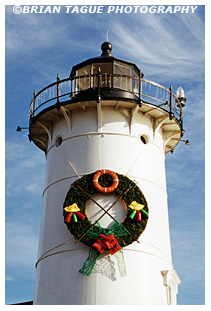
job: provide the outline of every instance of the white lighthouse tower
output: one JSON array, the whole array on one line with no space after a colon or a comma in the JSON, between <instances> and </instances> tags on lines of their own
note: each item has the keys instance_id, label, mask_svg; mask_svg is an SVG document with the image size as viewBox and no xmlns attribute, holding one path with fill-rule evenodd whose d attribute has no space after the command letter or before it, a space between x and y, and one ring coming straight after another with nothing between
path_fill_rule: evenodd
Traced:
<instances>
[{"instance_id":1,"label":"white lighthouse tower","mask_svg":"<svg viewBox=\"0 0 211 311\"><path fill-rule=\"evenodd\" d=\"M184 106L185 98L182 88L174 95L171 87L168 89L155 82L144 79L141 71L135 64L113 57L111 53L112 47L110 43L106 42L101 45L102 51L101 56L87 60L73 67L69 78L61 80L58 75L56 82L35 93L30 108L30 130L29 138L46 154L46 174L43 195L43 208L38 257L34 304L41 305L157 305L176 304L176 296L180 280L172 264L168 214L165 168L165 153L172 151L181 139L184 131L182 110ZM105 187L103 176L112 182Z\"/></svg>"}]
</instances>

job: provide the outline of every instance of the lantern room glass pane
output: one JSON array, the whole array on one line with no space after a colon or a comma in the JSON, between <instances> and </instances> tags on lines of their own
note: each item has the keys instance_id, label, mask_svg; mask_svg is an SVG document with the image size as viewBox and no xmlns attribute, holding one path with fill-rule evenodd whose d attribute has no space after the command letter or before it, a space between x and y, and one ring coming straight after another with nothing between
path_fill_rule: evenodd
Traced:
<instances>
[{"instance_id":1,"label":"lantern room glass pane","mask_svg":"<svg viewBox=\"0 0 211 311\"><path fill-rule=\"evenodd\" d=\"M136 94L137 96L139 93L139 74L134 68L133 70L133 88L132 92Z\"/></svg>"},{"instance_id":2,"label":"lantern room glass pane","mask_svg":"<svg viewBox=\"0 0 211 311\"><path fill-rule=\"evenodd\" d=\"M98 88L98 82L100 82L100 87L111 88L116 88L120 89L137 94L139 94L139 72L131 65L126 64L119 62L115 61L111 62L94 63L87 65L77 70L75 76L74 83L72 83L73 90L74 88L75 93L91 88ZM100 77L98 80L99 69L100 67Z\"/></svg>"},{"instance_id":3,"label":"lantern room glass pane","mask_svg":"<svg viewBox=\"0 0 211 311\"><path fill-rule=\"evenodd\" d=\"M92 72L94 76L93 77L93 87L98 87L98 76L97 78L99 67L100 69L100 76L101 74L100 81L100 87L112 87L112 75L113 71L112 64L111 62L109 63L94 63L92 66Z\"/></svg>"},{"instance_id":4,"label":"lantern room glass pane","mask_svg":"<svg viewBox=\"0 0 211 311\"><path fill-rule=\"evenodd\" d=\"M127 91L132 92L133 86L132 71L132 67L122 64L115 62L114 65L114 75L116 74L116 76L114 76L114 85L115 88L119 88Z\"/></svg>"},{"instance_id":5,"label":"lantern room glass pane","mask_svg":"<svg viewBox=\"0 0 211 311\"><path fill-rule=\"evenodd\" d=\"M81 91L90 88L91 84L90 69L90 65L88 65L86 66L81 68L76 71L76 89L77 87L76 91Z\"/></svg>"}]
</instances>

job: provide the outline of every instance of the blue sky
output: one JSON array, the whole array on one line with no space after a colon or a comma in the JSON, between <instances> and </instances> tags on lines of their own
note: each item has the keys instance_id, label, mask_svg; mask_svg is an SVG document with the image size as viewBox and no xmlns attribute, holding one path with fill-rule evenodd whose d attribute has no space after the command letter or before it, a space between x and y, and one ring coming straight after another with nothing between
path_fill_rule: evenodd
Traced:
<instances>
[{"instance_id":1,"label":"blue sky","mask_svg":"<svg viewBox=\"0 0 211 311\"><path fill-rule=\"evenodd\" d=\"M180 85L185 89L187 100L184 115L185 139L189 139L192 145L188 146L181 142L175 149L174 153L166 154L166 169L173 264L182 282L179 286L178 305L201 305L205 303L205 259L204 254L205 214L204 183L205 173L204 163L205 147L205 69L204 65L205 57L205 17L204 6L198 6L194 14L149 14L106 14L14 14L13 5L6 6L5 71L5 94L6 99L5 110L5 147L6 151L5 186L6 190L5 194L6 264L6 304L33 300L35 277L35 265L37 253L42 206L42 194L45 170L45 154L28 141L28 131L16 132L17 125L28 126L28 110L34 89L38 90L55 81L58 72L61 79L68 77L72 66L88 58L100 55L100 45L105 41L107 29L109 34L109 40L113 46L112 55L136 63L147 79L155 81L167 87L172 84L174 93Z\"/></svg>"}]
</instances>

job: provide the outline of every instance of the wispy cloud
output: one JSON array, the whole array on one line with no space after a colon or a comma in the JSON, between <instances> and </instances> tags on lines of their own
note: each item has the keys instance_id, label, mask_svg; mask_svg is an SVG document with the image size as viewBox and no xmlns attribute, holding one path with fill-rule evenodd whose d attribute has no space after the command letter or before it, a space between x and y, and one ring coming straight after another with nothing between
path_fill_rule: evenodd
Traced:
<instances>
[{"instance_id":1,"label":"wispy cloud","mask_svg":"<svg viewBox=\"0 0 211 311\"><path fill-rule=\"evenodd\" d=\"M187 276L190 281L195 277L192 272L192 271L200 277L200 273L204 273L204 261L205 257L204 252L205 245L204 240L204 230L201 230L201 228L204 228L204 220L197 216L197 222L194 228L191 229L192 225L180 217L176 223L174 219L174 223L171 231L171 236L173 253L175 258L175 263L186 278L185 272L189 271ZM189 259L188 261L184 261L182 266L180 261L181 259L177 254L178 250L180 250L184 257Z\"/></svg>"},{"instance_id":2,"label":"wispy cloud","mask_svg":"<svg viewBox=\"0 0 211 311\"><path fill-rule=\"evenodd\" d=\"M28 142L19 142L10 140L5 142L6 152L6 195L15 197L14 196L19 193L22 195L24 193L30 193L34 195L40 195L42 191L42 185L44 182L44 177L45 157L43 153L36 148L31 146ZM43 179L43 183L39 182Z\"/></svg>"},{"instance_id":3,"label":"wispy cloud","mask_svg":"<svg viewBox=\"0 0 211 311\"><path fill-rule=\"evenodd\" d=\"M38 239L37 230L33 229L33 225L17 221L12 222L8 221L6 224L6 265L8 268L11 267L22 266L24 270L24 268L32 268L33 265L37 256Z\"/></svg>"},{"instance_id":4,"label":"wispy cloud","mask_svg":"<svg viewBox=\"0 0 211 311\"><path fill-rule=\"evenodd\" d=\"M13 289L16 283L19 283L19 280L29 280L34 283L35 271L34 266L37 256L40 222L40 218L42 203L42 186L44 182L44 170L45 156L34 147L27 141L20 136L20 141L16 141L12 140L6 141L6 214L5 234L6 238L5 254L6 274L6 279ZM21 301L19 296L14 302ZM18 293L19 292L14 290L14 295Z\"/></svg>"},{"instance_id":5,"label":"wispy cloud","mask_svg":"<svg viewBox=\"0 0 211 311\"><path fill-rule=\"evenodd\" d=\"M176 16L166 16L165 19L153 14L148 15L143 13L143 16L136 15L128 18L128 24L130 21L130 27L126 27L121 20L116 19L112 21L111 26L113 30L114 42L122 53L126 53L134 63L134 59L141 68L146 67L148 76L165 76L165 79L179 79L183 78L192 80L194 76L203 74L204 51L203 48L204 35L203 30L204 29L202 21L196 16L196 17L192 14L187 19Z\"/></svg>"},{"instance_id":6,"label":"wispy cloud","mask_svg":"<svg viewBox=\"0 0 211 311\"><path fill-rule=\"evenodd\" d=\"M9 281L13 281L16 279L14 277L7 274L5 276L5 281L11 282Z\"/></svg>"},{"instance_id":7,"label":"wispy cloud","mask_svg":"<svg viewBox=\"0 0 211 311\"><path fill-rule=\"evenodd\" d=\"M16 20L18 19L14 18L14 14L12 10L12 6L6 6L6 11L7 17L6 22L6 26L8 30L5 43L7 53L12 53L13 55L17 53L26 54L29 52L35 54L37 49L50 48L55 46L60 35L65 32L65 25L61 23L54 23L54 27L52 27L53 23L53 18L49 18L46 14L40 14L39 17L35 14L21 14L18 18L22 20L18 24Z\"/></svg>"},{"instance_id":8,"label":"wispy cloud","mask_svg":"<svg viewBox=\"0 0 211 311\"><path fill-rule=\"evenodd\" d=\"M6 265L9 276L10 269L19 266L25 269L33 268L37 253L40 216L38 212L41 210L41 201L42 185L44 181L44 170L45 156L26 142L20 139L20 142L11 140L6 142L6 216ZM11 281L14 280L9 277L6 279ZM35 206L39 210L35 211Z\"/></svg>"},{"instance_id":9,"label":"wispy cloud","mask_svg":"<svg viewBox=\"0 0 211 311\"><path fill-rule=\"evenodd\" d=\"M187 43L185 44L189 44L191 38L194 38L195 39L195 43L196 45L200 45L203 47L205 43L205 34L204 30L205 24L204 20L199 18L200 17L196 14L189 14L183 15L185 14L179 14L178 16L177 14L179 24L182 29L186 31L184 31L183 30L183 35L181 39L185 39L183 40ZM187 42L187 40L189 36L189 40Z\"/></svg>"},{"instance_id":10,"label":"wispy cloud","mask_svg":"<svg viewBox=\"0 0 211 311\"><path fill-rule=\"evenodd\" d=\"M78 14L77 19L74 14L70 17L66 14L63 15L63 23L57 22L58 16L54 16L42 14L22 14L21 19L21 23L17 23L11 8L7 7L6 40L6 52L13 55L26 55L27 58L33 59L31 65L40 75L45 77L50 81L54 81L56 67L55 56L54 52L56 47L57 52L66 57L68 50L73 53L76 51L87 54L91 52L96 51L96 40L95 36L86 37L86 31L82 32L80 30L82 26L94 34L97 28L103 42L107 28L109 31L109 37L115 46L114 56L123 57L124 59L127 54L127 59L137 63L137 64L144 72L148 78L161 77L161 80L170 81L178 79L192 80L194 78L201 79L204 71L204 23L197 14L179 14L175 15L171 14L164 16L152 14L127 14L127 19L124 14L99 14L96 19L90 14ZM67 32L66 27L72 28L77 21L79 28L74 27L74 32ZM37 58L38 52L44 55L45 63ZM48 60L45 56L45 52L52 48L52 57L48 53ZM25 58L21 58L18 63L25 62ZM61 74L64 71L60 68Z\"/></svg>"}]
</instances>

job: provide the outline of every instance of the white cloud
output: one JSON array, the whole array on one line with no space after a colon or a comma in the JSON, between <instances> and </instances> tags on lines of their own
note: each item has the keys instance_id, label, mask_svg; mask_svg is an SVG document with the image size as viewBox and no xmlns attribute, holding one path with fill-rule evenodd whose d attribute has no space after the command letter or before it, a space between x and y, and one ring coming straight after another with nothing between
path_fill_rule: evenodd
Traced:
<instances>
[{"instance_id":1,"label":"white cloud","mask_svg":"<svg viewBox=\"0 0 211 311\"><path fill-rule=\"evenodd\" d=\"M193 79L193 77L198 77L203 73L204 51L203 37L204 33L204 26L200 19L192 14L186 19L184 19L184 23L176 16L165 16L165 19L159 16L151 14L150 15L143 14L143 16L137 15L128 18L129 27L119 20L112 20L111 27L113 29L113 33L115 45L117 45L120 53L126 53L130 59L134 62L134 58L138 65L147 69L146 76L161 76L167 80L176 78L180 79L184 78L188 80Z\"/></svg>"},{"instance_id":2,"label":"white cloud","mask_svg":"<svg viewBox=\"0 0 211 311\"><path fill-rule=\"evenodd\" d=\"M39 80L46 79L51 82L55 81L56 75L55 69L57 62L48 52L48 59L46 58L44 62L36 56L47 51L52 48L65 55L68 49L74 54L76 50L86 55L91 52L96 51L96 37L85 36L87 31L95 31L98 29L103 41L106 33L105 29L109 29L109 36L115 47L113 55L122 57L136 63L143 71L146 77L150 79L156 77L166 81L171 81L177 79L192 80L193 78L201 79L203 69L204 55L204 22L195 14L166 14L165 16L150 14L129 14L126 16L123 14L100 14L94 19L92 14L85 14L71 15L71 19L67 14L62 15L63 23L59 22L57 23L51 15L33 14L23 14L14 18L11 8L7 8L6 33L6 56L12 55L16 58L20 53L21 57L17 64L24 63L29 57L31 61L31 70L41 75ZM67 32L67 24L69 28L74 27L73 31ZM62 68L57 71L64 72ZM75 27L76 22L79 27Z\"/></svg>"},{"instance_id":3,"label":"white cloud","mask_svg":"<svg viewBox=\"0 0 211 311\"><path fill-rule=\"evenodd\" d=\"M6 281L17 282L17 277L20 277L28 279L33 279L35 270L34 265L36 261L37 255L39 233L42 192L42 187L44 180L44 170L45 156L37 148L30 145L28 141L22 140L23 136L20 136L20 141L11 140L6 142L6 202L7 202L5 214L6 214L6 222L5 226L6 242L5 252L6 258Z\"/></svg>"},{"instance_id":4,"label":"white cloud","mask_svg":"<svg viewBox=\"0 0 211 311\"><path fill-rule=\"evenodd\" d=\"M31 224L20 222L17 220L13 222L9 220L6 224L6 265L8 268L11 267L22 266L24 270L24 268L32 268L35 262L37 257L38 239L38 235L36 231Z\"/></svg>"},{"instance_id":5,"label":"white cloud","mask_svg":"<svg viewBox=\"0 0 211 311\"><path fill-rule=\"evenodd\" d=\"M197 14L189 14L183 15L185 14L179 14L178 17L178 21L182 28L183 28L183 30L185 25L185 30L187 30L187 34L185 37L186 40L190 34L193 37L195 38L195 42L204 46L205 40L205 34L204 29L205 25L204 21L199 18Z\"/></svg>"},{"instance_id":6,"label":"white cloud","mask_svg":"<svg viewBox=\"0 0 211 311\"><path fill-rule=\"evenodd\" d=\"M28 192L34 195L40 195L42 192L42 186L44 183L44 174L45 158L44 154L39 150L31 145L27 142L19 140L20 142L10 140L5 142L6 148L6 194L9 196L14 196L19 193L23 194Z\"/></svg>"},{"instance_id":7,"label":"white cloud","mask_svg":"<svg viewBox=\"0 0 211 311\"><path fill-rule=\"evenodd\" d=\"M14 16L12 6L6 6L6 30L7 28L5 45L6 47L6 52L14 54L20 53L22 54L29 51L35 55L38 47L38 49L42 49L48 47L54 47L61 33L65 33L65 25L61 23L55 23L53 18L50 20L50 16L34 14L20 14L20 16Z\"/></svg>"},{"instance_id":8,"label":"white cloud","mask_svg":"<svg viewBox=\"0 0 211 311\"><path fill-rule=\"evenodd\" d=\"M7 274L5 276L5 281L10 281L8 282L13 281L16 279L14 277Z\"/></svg>"},{"instance_id":9,"label":"white cloud","mask_svg":"<svg viewBox=\"0 0 211 311\"><path fill-rule=\"evenodd\" d=\"M204 259L204 238L200 227L199 226L203 223L198 223L198 227L197 225L194 229L195 230L187 228L185 221L180 221L180 224L178 224L180 230L171 229L171 235L172 247L174 256L173 257L173 261L180 271L185 279L189 281L194 280L196 276L196 274L198 278L203 278L204 271L204 267L203 263ZM181 263L181 258L178 253L178 251L183 254L183 256L186 260ZM193 273L194 270L194 275Z\"/></svg>"}]
</instances>

